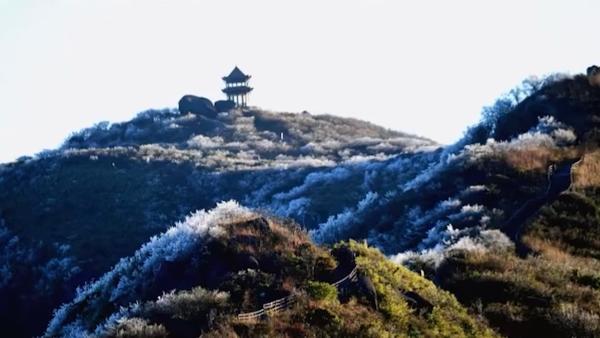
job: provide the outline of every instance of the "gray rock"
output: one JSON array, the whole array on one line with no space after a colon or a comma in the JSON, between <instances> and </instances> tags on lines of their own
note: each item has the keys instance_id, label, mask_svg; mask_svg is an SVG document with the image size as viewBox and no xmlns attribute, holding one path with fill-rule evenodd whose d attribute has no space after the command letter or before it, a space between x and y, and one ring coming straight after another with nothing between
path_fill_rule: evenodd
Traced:
<instances>
[{"instance_id":1,"label":"gray rock","mask_svg":"<svg viewBox=\"0 0 600 338\"><path fill-rule=\"evenodd\" d=\"M352 268L355 264L355 260L356 256L354 252L346 246L342 246L333 250L332 249L332 254L338 262L340 266L346 269L351 266Z\"/></svg>"},{"instance_id":2,"label":"gray rock","mask_svg":"<svg viewBox=\"0 0 600 338\"><path fill-rule=\"evenodd\" d=\"M428 314L432 312L434 307L432 303L427 300L417 293L415 292L409 291L400 293L410 307L418 311L420 315Z\"/></svg>"},{"instance_id":3,"label":"gray rock","mask_svg":"<svg viewBox=\"0 0 600 338\"><path fill-rule=\"evenodd\" d=\"M369 277L362 273L360 273L358 277L358 284L363 293L365 293L367 297L371 303L374 308L378 311L378 301L376 289L373 283Z\"/></svg>"},{"instance_id":4,"label":"gray rock","mask_svg":"<svg viewBox=\"0 0 600 338\"><path fill-rule=\"evenodd\" d=\"M225 100L218 100L220 101L216 101L214 105L217 112L227 112L235 108L235 104L233 101Z\"/></svg>"},{"instance_id":5,"label":"gray rock","mask_svg":"<svg viewBox=\"0 0 600 338\"><path fill-rule=\"evenodd\" d=\"M194 113L192 114L202 115L209 118L217 118L217 112L211 101L207 98L190 95L184 95L179 101L179 110L181 114Z\"/></svg>"},{"instance_id":6,"label":"gray rock","mask_svg":"<svg viewBox=\"0 0 600 338\"><path fill-rule=\"evenodd\" d=\"M600 86L600 67L594 65L587 68L587 75L590 85L595 86Z\"/></svg>"}]
</instances>

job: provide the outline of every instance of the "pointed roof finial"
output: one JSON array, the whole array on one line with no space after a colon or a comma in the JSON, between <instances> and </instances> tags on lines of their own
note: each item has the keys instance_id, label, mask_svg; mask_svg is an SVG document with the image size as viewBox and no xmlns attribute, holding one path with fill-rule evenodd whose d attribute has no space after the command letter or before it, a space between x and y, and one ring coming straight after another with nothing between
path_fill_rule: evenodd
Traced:
<instances>
[{"instance_id":1,"label":"pointed roof finial","mask_svg":"<svg viewBox=\"0 0 600 338\"><path fill-rule=\"evenodd\" d=\"M235 83L236 82L244 82L248 80L251 76L244 74L236 65L235 67L228 76L224 77L223 76L223 80L227 82L231 82Z\"/></svg>"}]
</instances>

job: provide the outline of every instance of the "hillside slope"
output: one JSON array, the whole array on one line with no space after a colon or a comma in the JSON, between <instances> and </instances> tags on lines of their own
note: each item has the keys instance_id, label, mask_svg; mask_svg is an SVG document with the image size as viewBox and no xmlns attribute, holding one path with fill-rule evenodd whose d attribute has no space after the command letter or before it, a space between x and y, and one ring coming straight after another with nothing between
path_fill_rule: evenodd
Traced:
<instances>
[{"instance_id":1,"label":"hillside slope","mask_svg":"<svg viewBox=\"0 0 600 338\"><path fill-rule=\"evenodd\" d=\"M345 238L365 238L388 254L397 256L397 261L405 261L411 257L411 252L429 256L432 261L443 259L443 251L454 245L478 244L493 237L492 241L503 245L505 236L512 237L514 230L509 222L524 204L547 193L548 185L548 167L553 163L558 171L567 170L569 165L598 147L598 137L600 126L600 89L589 85L586 76L577 76L573 78L560 78L537 84L523 99L502 98L493 106L486 109L482 122L472 127L461 141L438 152L434 152L426 166L419 174L371 200L368 208L353 213L348 222L340 217L318 225L311 233L316 240L333 241ZM552 198L557 198L559 191L552 191Z\"/></svg>"},{"instance_id":2,"label":"hillside slope","mask_svg":"<svg viewBox=\"0 0 600 338\"><path fill-rule=\"evenodd\" d=\"M588 153L575 171L575 181L571 190L560 195L553 201L545 204L539 211L523 224L522 244L530 253L521 257L512 251L496 250L488 251L482 250L454 251L437 271L437 278L443 287L455 293L459 299L489 319L492 325L499 328L502 333L514 337L541 335L545 337L596 337L600 335L600 215L600 187L598 183L600 159L598 150Z\"/></svg>"},{"instance_id":3,"label":"hillside slope","mask_svg":"<svg viewBox=\"0 0 600 338\"><path fill-rule=\"evenodd\" d=\"M69 137L59 151L71 155L102 156L110 155L115 156L123 155L148 161L165 160L176 162L189 162L195 165L222 171L240 169L279 168L310 165L315 166L331 165L350 160L384 157L388 155L435 147L435 142L424 138L383 128L364 121L327 115L313 115L309 113L275 113L261 110L245 109L221 113L215 118L189 113L183 116L176 110L148 111L127 122L110 124L105 122L79 132Z\"/></svg>"},{"instance_id":4,"label":"hillside slope","mask_svg":"<svg viewBox=\"0 0 600 338\"><path fill-rule=\"evenodd\" d=\"M236 111L213 118L190 114L181 116L177 111L146 111L130 121L112 124L103 123L70 136L61 148L0 166L0 241L6 244L0 260L4 274L0 284L0 293L4 296L0 306L0 324L26 336L39 334L48 319L52 308L72 297L76 286L105 272L121 258L130 255L150 237L164 230L166 225L182 219L193 210L213 207L221 200L235 199L251 207L267 209L276 214L294 218L305 227L311 227L359 203L372 186L358 184L373 170L386 167L397 158L427 157L438 146L431 141L378 127L363 121L310 114L273 113L255 110ZM418 166L409 172L396 172L391 166L386 175L387 182L404 180L417 174ZM336 194L332 185L323 182L330 179L348 188L343 196ZM33 299L39 312L34 323L27 317Z\"/></svg>"},{"instance_id":5,"label":"hillside slope","mask_svg":"<svg viewBox=\"0 0 600 338\"><path fill-rule=\"evenodd\" d=\"M133 256L124 259L109 272L96 281L80 289L75 299L57 311L46 332L46 336L86 336L91 335L124 337L139 336L170 337L245 337L264 336L325 337L363 336L367 337L437 335L476 337L494 336L493 332L470 317L451 295L436 288L432 283L401 267L389 262L376 250L354 242L338 245L331 251L313 245L296 225L266 218L232 202L219 204L213 211L196 213L144 245ZM272 312L268 321L239 319L238 313L250 312L275 299L293 296L293 301L283 312ZM358 280L347 280L336 288L331 283L352 271L354 265L358 270ZM420 309L402 294L410 294L424 304Z\"/></svg>"},{"instance_id":6,"label":"hillside slope","mask_svg":"<svg viewBox=\"0 0 600 338\"><path fill-rule=\"evenodd\" d=\"M398 156L412 158L437 147L432 141L388 130L357 120L306 114L277 114L260 111L234 111L214 119L192 114L182 116L173 111L149 111L128 122L110 125L102 124L70 136L61 149L44 153L33 159L27 159L0 166L0 214L9 230L24 240L66 243L84 263L89 259L107 255L107 261L94 261L95 273L103 271L120 257L129 254L149 236L164 229L164 224L180 219L192 210L211 207L221 200L236 199L250 206L269 209L280 215L293 217L309 228L357 203L370 188L351 184L362 179L376 164ZM344 198L329 199L329 203L306 204L306 198L322 196L328 185L319 184L321 176L343 182L351 187ZM126 236L128 242L118 243L116 250L105 242L114 240L117 232ZM410 173L391 173L398 182L417 173L418 167ZM85 235L94 232L94 241L87 241Z\"/></svg>"},{"instance_id":7,"label":"hillside slope","mask_svg":"<svg viewBox=\"0 0 600 338\"><path fill-rule=\"evenodd\" d=\"M502 334L511 337L600 337L600 298L598 240L600 233L600 160L600 88L591 86L585 77L578 76L549 83L538 88L522 101L507 105L501 100L490 110L491 114L479 125L474 127L459 147L455 147L442 164L434 165L426 178L416 186L417 198L408 190L394 203L413 204L422 208L415 211L401 211L400 217L409 236L381 223L377 232L369 225L369 231L374 237L398 241L385 245L392 253L400 242L408 250L391 257L396 261L428 272L428 276L444 288L454 293L459 300L484 317ZM424 212L422 203L429 198L435 201L432 208ZM374 212L390 214L380 209ZM415 241L407 245L406 239Z\"/></svg>"}]
</instances>

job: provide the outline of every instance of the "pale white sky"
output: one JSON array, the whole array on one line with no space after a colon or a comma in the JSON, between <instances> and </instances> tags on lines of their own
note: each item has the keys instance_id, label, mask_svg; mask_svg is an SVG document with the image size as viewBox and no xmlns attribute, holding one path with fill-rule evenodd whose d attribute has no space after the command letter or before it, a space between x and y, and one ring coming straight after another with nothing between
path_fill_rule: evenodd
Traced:
<instances>
[{"instance_id":1,"label":"pale white sky","mask_svg":"<svg viewBox=\"0 0 600 338\"><path fill-rule=\"evenodd\" d=\"M394 129L426 136L445 144L457 140L467 126L477 121L482 107L529 75L556 72L583 72L588 65L600 62L599 27L600 2L580 0L558 1L485 1L313 0L293 1L272 0L165 1L151 0L0 0L0 163L58 146L71 132L104 120L115 122L131 119L138 112L152 108L175 107L182 94L195 94L215 100L221 98L222 78L236 65L253 76L250 104L278 111L309 111L361 118Z\"/></svg>"}]
</instances>

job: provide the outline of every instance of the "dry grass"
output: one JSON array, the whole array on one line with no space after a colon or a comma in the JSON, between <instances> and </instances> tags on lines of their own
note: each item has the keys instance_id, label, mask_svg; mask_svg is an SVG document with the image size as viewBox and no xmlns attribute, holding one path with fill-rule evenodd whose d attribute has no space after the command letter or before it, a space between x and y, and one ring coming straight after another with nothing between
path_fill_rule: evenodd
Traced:
<instances>
[{"instance_id":1,"label":"dry grass","mask_svg":"<svg viewBox=\"0 0 600 338\"><path fill-rule=\"evenodd\" d=\"M600 150L597 150L586 154L580 162L575 166L574 165L573 176L574 182L572 187L582 189L586 188L595 187L600 187Z\"/></svg>"},{"instance_id":2,"label":"dry grass","mask_svg":"<svg viewBox=\"0 0 600 338\"><path fill-rule=\"evenodd\" d=\"M547 239L530 236L524 236L522 239L524 243L534 251L540 253L547 258L552 261L563 264L573 262L576 258L564 250L564 245L551 241Z\"/></svg>"},{"instance_id":3,"label":"dry grass","mask_svg":"<svg viewBox=\"0 0 600 338\"><path fill-rule=\"evenodd\" d=\"M307 233L302 231L298 229L291 228L280 223L281 222L271 220L269 223L272 232L281 238L285 238L289 245L293 247L297 247L303 244L311 243Z\"/></svg>"},{"instance_id":4,"label":"dry grass","mask_svg":"<svg viewBox=\"0 0 600 338\"><path fill-rule=\"evenodd\" d=\"M343 323L346 329L351 332L357 332L360 330L360 326L365 324L365 322L385 321L385 319L381 313L372 311L369 307L362 304L357 301L356 298L352 298L350 301L344 304L328 304L328 306L334 310L336 314L343 318L361 318L361 320L347 320Z\"/></svg>"},{"instance_id":5,"label":"dry grass","mask_svg":"<svg viewBox=\"0 0 600 338\"><path fill-rule=\"evenodd\" d=\"M546 147L529 147L521 149L507 151L502 154L506 162L513 167L520 171L537 171L544 172L550 163L554 163L578 157L579 151L578 149L574 147L565 148Z\"/></svg>"},{"instance_id":6,"label":"dry grass","mask_svg":"<svg viewBox=\"0 0 600 338\"><path fill-rule=\"evenodd\" d=\"M254 236L259 236L259 234L258 230L252 227L248 227L236 226L235 227L231 227L232 231L232 235L237 236L251 236L256 237Z\"/></svg>"},{"instance_id":7,"label":"dry grass","mask_svg":"<svg viewBox=\"0 0 600 338\"><path fill-rule=\"evenodd\" d=\"M257 239L258 244L248 243L236 243L237 250L254 254L263 251L275 252L279 253L293 250L302 245L307 245L311 243L307 234L301 230L285 225L282 221L272 218L268 218L269 231L272 233L268 236L271 240L266 242L261 239L266 238L264 233L259 229L252 226L248 226L244 224L258 218L255 216L229 223L224 225L230 234L231 238L248 237Z\"/></svg>"},{"instance_id":8,"label":"dry grass","mask_svg":"<svg viewBox=\"0 0 600 338\"><path fill-rule=\"evenodd\" d=\"M596 73L598 74L590 75L588 77L588 81L591 86L600 86L600 73Z\"/></svg>"},{"instance_id":9,"label":"dry grass","mask_svg":"<svg viewBox=\"0 0 600 338\"><path fill-rule=\"evenodd\" d=\"M571 271L575 269L584 270L595 270L600 271L600 262L596 259L589 257L574 255L568 252L568 245L560 242L526 235L523 238L523 242L535 252L541 255L545 260L556 264L556 268L565 269Z\"/></svg>"},{"instance_id":10,"label":"dry grass","mask_svg":"<svg viewBox=\"0 0 600 338\"><path fill-rule=\"evenodd\" d=\"M450 278L457 281L466 280L470 282L471 287L460 292L466 292L467 298L472 300L472 309L478 309L477 299L483 300L483 313L492 321L492 325L498 325L505 334L518 336L529 330L560 330L561 334L554 332L555 336L595 336L600 333L597 321L600 316L600 290L597 285L598 271L600 271L600 262L594 258L575 255L569 252L569 245L558 240L553 240L533 234L527 234L521 239L536 253L523 259L509 252L499 253L487 253L467 252L462 261L464 269ZM477 295L472 295L473 285L499 285L501 289L485 291L481 290ZM499 300L496 291L506 293ZM545 317L543 326L538 321L540 316ZM511 331L520 326L517 331Z\"/></svg>"},{"instance_id":11,"label":"dry grass","mask_svg":"<svg viewBox=\"0 0 600 338\"><path fill-rule=\"evenodd\" d=\"M221 324L212 330L208 332L203 333L199 336L202 338L239 338L239 336L231 326Z\"/></svg>"}]
</instances>

